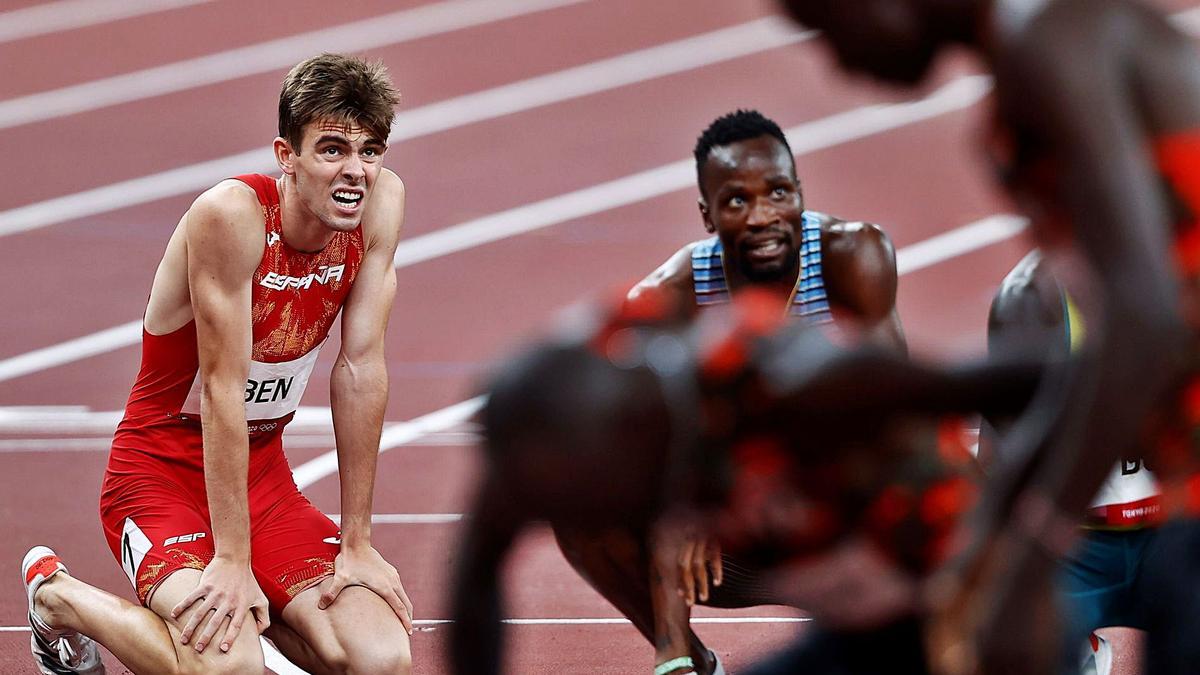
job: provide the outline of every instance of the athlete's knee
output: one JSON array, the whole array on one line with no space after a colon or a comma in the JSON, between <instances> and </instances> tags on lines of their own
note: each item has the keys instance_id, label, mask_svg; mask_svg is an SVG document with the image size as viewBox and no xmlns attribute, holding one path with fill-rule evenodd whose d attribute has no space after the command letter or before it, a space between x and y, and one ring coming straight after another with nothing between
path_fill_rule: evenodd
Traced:
<instances>
[{"instance_id":1,"label":"athlete's knee","mask_svg":"<svg viewBox=\"0 0 1200 675\"><path fill-rule=\"evenodd\" d=\"M411 652L407 641L380 640L375 642L361 644L351 649L338 648L333 653L324 655L323 660L330 671L339 675L385 675L397 674L408 675L411 671Z\"/></svg>"},{"instance_id":2,"label":"athlete's knee","mask_svg":"<svg viewBox=\"0 0 1200 675\"><path fill-rule=\"evenodd\" d=\"M388 675L392 674L409 675L412 669L411 653L407 644L402 645L392 644L379 644L368 650L363 650L352 657L348 675Z\"/></svg>"},{"instance_id":3,"label":"athlete's knee","mask_svg":"<svg viewBox=\"0 0 1200 675\"><path fill-rule=\"evenodd\" d=\"M235 644L234 648L225 654L219 652L207 653L201 658L190 659L189 662L180 665L179 675L259 675L264 672L265 665L263 653L260 648L247 648L247 646Z\"/></svg>"}]
</instances>

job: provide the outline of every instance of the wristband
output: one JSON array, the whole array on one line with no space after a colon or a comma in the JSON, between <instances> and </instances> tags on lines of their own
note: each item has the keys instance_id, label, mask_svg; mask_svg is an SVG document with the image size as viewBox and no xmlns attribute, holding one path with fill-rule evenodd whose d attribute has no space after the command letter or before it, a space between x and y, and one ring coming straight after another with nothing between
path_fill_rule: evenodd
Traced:
<instances>
[{"instance_id":1,"label":"wristband","mask_svg":"<svg viewBox=\"0 0 1200 675\"><path fill-rule=\"evenodd\" d=\"M689 656L675 658L656 666L654 670L654 675L665 675L681 668L694 668L694 660Z\"/></svg>"}]
</instances>

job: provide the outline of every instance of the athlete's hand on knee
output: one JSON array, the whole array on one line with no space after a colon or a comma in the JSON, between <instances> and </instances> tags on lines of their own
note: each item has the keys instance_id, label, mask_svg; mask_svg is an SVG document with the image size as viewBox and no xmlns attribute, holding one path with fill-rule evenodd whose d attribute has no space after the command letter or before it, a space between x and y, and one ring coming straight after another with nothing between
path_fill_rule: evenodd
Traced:
<instances>
[{"instance_id":1,"label":"athlete's hand on knee","mask_svg":"<svg viewBox=\"0 0 1200 675\"><path fill-rule=\"evenodd\" d=\"M413 631L413 607L402 585L397 570L372 547L346 548L343 542L343 548L335 560L335 574L321 583L321 594L318 605L320 609L325 609L332 605L343 589L349 586L363 586L374 592L386 601L398 617L407 633L411 635Z\"/></svg>"},{"instance_id":2,"label":"athlete's hand on knee","mask_svg":"<svg viewBox=\"0 0 1200 675\"><path fill-rule=\"evenodd\" d=\"M229 624L221 638L220 650L226 652L230 649L248 614L252 613L259 635L269 626L268 603L248 565L217 556L205 569L196 588L172 609L172 618L177 618L195 605L196 609L183 628L181 635L181 643L187 645L195 635L194 646L197 652L203 652L216 635L223 621L229 618Z\"/></svg>"},{"instance_id":3,"label":"athlete's hand on knee","mask_svg":"<svg viewBox=\"0 0 1200 675\"><path fill-rule=\"evenodd\" d=\"M678 560L680 575L680 594L684 596L688 605L692 606L698 601L705 601L709 600L710 581L712 586L720 586L723 580L723 569L719 544L714 540L702 535L688 537L683 543Z\"/></svg>"}]
</instances>

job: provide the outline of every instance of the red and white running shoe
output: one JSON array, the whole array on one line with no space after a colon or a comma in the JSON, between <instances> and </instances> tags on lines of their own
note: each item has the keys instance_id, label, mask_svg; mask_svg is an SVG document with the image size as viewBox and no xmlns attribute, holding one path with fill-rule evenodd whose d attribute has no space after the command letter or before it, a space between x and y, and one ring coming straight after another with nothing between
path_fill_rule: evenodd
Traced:
<instances>
[{"instance_id":1,"label":"red and white running shoe","mask_svg":"<svg viewBox=\"0 0 1200 675\"><path fill-rule=\"evenodd\" d=\"M28 597L28 620L32 631L31 640L31 650L41 675L103 675L106 671L94 641L75 631L55 629L47 625L34 609L34 597L40 585L58 573L68 571L51 548L38 546L31 549L25 556L22 563L22 577Z\"/></svg>"}]
</instances>

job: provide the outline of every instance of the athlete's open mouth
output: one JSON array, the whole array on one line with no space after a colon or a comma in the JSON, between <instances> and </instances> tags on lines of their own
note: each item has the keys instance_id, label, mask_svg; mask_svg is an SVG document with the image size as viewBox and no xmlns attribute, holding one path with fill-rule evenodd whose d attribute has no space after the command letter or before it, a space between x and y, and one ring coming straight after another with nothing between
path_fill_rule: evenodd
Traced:
<instances>
[{"instance_id":1,"label":"athlete's open mouth","mask_svg":"<svg viewBox=\"0 0 1200 675\"><path fill-rule=\"evenodd\" d=\"M357 208L364 196L362 192L350 190L338 190L333 193L333 200L341 207L348 210L353 210Z\"/></svg>"},{"instance_id":2,"label":"athlete's open mouth","mask_svg":"<svg viewBox=\"0 0 1200 675\"><path fill-rule=\"evenodd\" d=\"M786 241L781 237L773 236L759 240L748 242L743 246L743 250L750 259L755 261L764 260L773 260L785 252L786 248Z\"/></svg>"}]
</instances>

